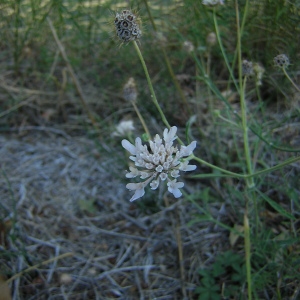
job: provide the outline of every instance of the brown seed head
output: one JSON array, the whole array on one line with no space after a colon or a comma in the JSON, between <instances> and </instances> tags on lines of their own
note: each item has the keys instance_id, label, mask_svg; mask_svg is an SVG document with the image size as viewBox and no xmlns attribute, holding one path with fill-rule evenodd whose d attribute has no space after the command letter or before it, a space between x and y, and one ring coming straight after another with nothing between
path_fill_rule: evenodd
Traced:
<instances>
[{"instance_id":1,"label":"brown seed head","mask_svg":"<svg viewBox=\"0 0 300 300\"><path fill-rule=\"evenodd\" d=\"M137 40L141 37L142 33L140 27L140 19L130 10L125 9L118 13L116 13L114 22L116 30L116 33L119 38L123 43L127 43L131 41Z\"/></svg>"},{"instance_id":2,"label":"brown seed head","mask_svg":"<svg viewBox=\"0 0 300 300\"><path fill-rule=\"evenodd\" d=\"M273 59L274 63L275 66L281 68L285 68L289 66L290 62L289 63L289 59L286 54L282 54L278 55Z\"/></svg>"}]
</instances>

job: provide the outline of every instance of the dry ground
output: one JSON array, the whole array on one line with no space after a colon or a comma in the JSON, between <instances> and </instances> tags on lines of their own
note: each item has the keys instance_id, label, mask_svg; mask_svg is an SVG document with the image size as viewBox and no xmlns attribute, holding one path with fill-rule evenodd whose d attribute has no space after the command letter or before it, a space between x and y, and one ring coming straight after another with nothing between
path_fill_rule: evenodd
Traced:
<instances>
[{"instance_id":1,"label":"dry ground","mask_svg":"<svg viewBox=\"0 0 300 300\"><path fill-rule=\"evenodd\" d=\"M188 223L197 212L192 204L182 199L175 201L167 195L158 212L153 213L129 202L130 192L126 190L125 184L116 173L123 175L124 169L116 161L113 154L118 149L107 149L107 155L96 152L94 142L82 136L72 137L62 131L36 127L29 131L0 135L1 175L0 180L1 216L3 220L1 230L1 272L6 274L10 278L31 266L38 265L36 269L20 274L9 284L13 299L193 299L198 280L197 270L209 262L218 251L228 246L228 232L217 226L205 222L188 226ZM211 207L213 217L225 219L225 206ZM186 185L191 192L199 187ZM56 257L58 258L47 263L47 261Z\"/></svg>"}]
</instances>

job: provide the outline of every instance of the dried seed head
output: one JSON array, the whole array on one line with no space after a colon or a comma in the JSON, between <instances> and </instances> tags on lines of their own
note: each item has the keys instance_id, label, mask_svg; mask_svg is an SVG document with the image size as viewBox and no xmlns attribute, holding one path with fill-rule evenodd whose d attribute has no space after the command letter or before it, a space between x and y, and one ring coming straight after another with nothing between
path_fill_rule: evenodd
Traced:
<instances>
[{"instance_id":1,"label":"dried seed head","mask_svg":"<svg viewBox=\"0 0 300 300\"><path fill-rule=\"evenodd\" d=\"M289 58L284 54L280 54L275 57L273 61L275 66L280 68L284 68L288 67L289 63L290 65Z\"/></svg>"},{"instance_id":2,"label":"dried seed head","mask_svg":"<svg viewBox=\"0 0 300 300\"><path fill-rule=\"evenodd\" d=\"M136 85L135 81L133 77L131 77L124 86L123 89L123 95L124 99L131 102L135 102L137 98L137 92Z\"/></svg>"},{"instance_id":3,"label":"dried seed head","mask_svg":"<svg viewBox=\"0 0 300 300\"><path fill-rule=\"evenodd\" d=\"M194 44L193 46L192 42L188 41L185 41L183 44L183 48L186 52L191 53L194 51Z\"/></svg>"},{"instance_id":4,"label":"dried seed head","mask_svg":"<svg viewBox=\"0 0 300 300\"><path fill-rule=\"evenodd\" d=\"M212 32L208 34L206 38L206 42L209 47L210 45L210 47L215 45L217 41L217 38L215 33L213 32Z\"/></svg>"},{"instance_id":5,"label":"dried seed head","mask_svg":"<svg viewBox=\"0 0 300 300\"><path fill-rule=\"evenodd\" d=\"M140 27L140 19L130 10L125 9L118 13L116 13L114 22L116 30L116 33L120 40L124 43L130 42L131 41L138 40L141 36L142 33Z\"/></svg>"},{"instance_id":6,"label":"dried seed head","mask_svg":"<svg viewBox=\"0 0 300 300\"><path fill-rule=\"evenodd\" d=\"M260 86L261 84L262 86L262 80L261 82L263 74L265 71L265 69L258 63L254 63L253 65L253 69L256 81L256 85Z\"/></svg>"},{"instance_id":7,"label":"dried seed head","mask_svg":"<svg viewBox=\"0 0 300 300\"><path fill-rule=\"evenodd\" d=\"M242 72L243 76L248 76L253 75L253 63L249 61L245 60L243 60L242 63Z\"/></svg>"}]
</instances>

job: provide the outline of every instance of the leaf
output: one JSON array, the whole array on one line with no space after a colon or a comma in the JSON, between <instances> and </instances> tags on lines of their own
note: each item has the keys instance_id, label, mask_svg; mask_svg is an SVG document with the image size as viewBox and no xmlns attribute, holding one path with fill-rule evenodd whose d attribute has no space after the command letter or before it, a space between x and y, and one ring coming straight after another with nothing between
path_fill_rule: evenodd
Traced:
<instances>
[{"instance_id":1,"label":"leaf","mask_svg":"<svg viewBox=\"0 0 300 300\"><path fill-rule=\"evenodd\" d=\"M85 211L92 214L95 213L96 209L96 208L94 204L95 200L94 199L86 200L80 199L78 202L78 204L81 210L84 211Z\"/></svg>"},{"instance_id":2,"label":"leaf","mask_svg":"<svg viewBox=\"0 0 300 300\"><path fill-rule=\"evenodd\" d=\"M213 269L212 273L214 277L218 277L227 272L226 271L226 270L221 264L215 263L214 262Z\"/></svg>"},{"instance_id":3,"label":"leaf","mask_svg":"<svg viewBox=\"0 0 300 300\"><path fill-rule=\"evenodd\" d=\"M282 215L292 220L293 220L297 219L291 214L285 210L277 203L273 200L258 190L257 190L258 192L265 201L274 209Z\"/></svg>"},{"instance_id":4,"label":"leaf","mask_svg":"<svg viewBox=\"0 0 300 300\"><path fill-rule=\"evenodd\" d=\"M0 300L11 300L10 291L8 284L7 284L5 279L1 274L0 276Z\"/></svg>"},{"instance_id":5,"label":"leaf","mask_svg":"<svg viewBox=\"0 0 300 300\"><path fill-rule=\"evenodd\" d=\"M188 142L189 143L190 143L190 139L191 133L190 135L191 129L192 124L196 122L197 117L196 115L192 115L189 119L187 123L186 122L186 127L185 131L186 139Z\"/></svg>"},{"instance_id":6,"label":"leaf","mask_svg":"<svg viewBox=\"0 0 300 300\"><path fill-rule=\"evenodd\" d=\"M230 231L229 239L231 247L233 247L236 243L238 239L240 236L240 235L236 233L236 231L242 233L244 232L244 227L242 225L234 224L233 230Z\"/></svg>"}]
</instances>

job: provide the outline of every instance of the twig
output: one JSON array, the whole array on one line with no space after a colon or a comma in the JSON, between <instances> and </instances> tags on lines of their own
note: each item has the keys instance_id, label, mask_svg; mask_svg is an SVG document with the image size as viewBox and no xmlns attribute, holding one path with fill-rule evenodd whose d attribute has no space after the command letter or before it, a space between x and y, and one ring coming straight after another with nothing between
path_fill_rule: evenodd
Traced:
<instances>
[{"instance_id":1,"label":"twig","mask_svg":"<svg viewBox=\"0 0 300 300\"><path fill-rule=\"evenodd\" d=\"M126 272L130 272L134 271L143 270L146 268L155 268L159 269L161 267L154 265L144 265L142 266L133 266L125 267L114 269L107 271L103 272L103 273L96 277L95 276L95 280L99 280L107 276L108 275L116 273Z\"/></svg>"},{"instance_id":2,"label":"twig","mask_svg":"<svg viewBox=\"0 0 300 300\"><path fill-rule=\"evenodd\" d=\"M18 131L18 132L25 131L44 131L53 133L61 135L67 139L68 139L72 138L64 132L64 131L50 127L38 126L22 126L24 127L16 128L10 128L6 130L0 130L3 131L11 131L9 132Z\"/></svg>"},{"instance_id":3,"label":"twig","mask_svg":"<svg viewBox=\"0 0 300 300\"><path fill-rule=\"evenodd\" d=\"M143 241L148 241L149 239L150 238L144 237L133 235L116 232L111 231L98 228L96 229L92 228L89 226L78 226L77 229L80 230L91 230L91 229L98 234L104 234L118 237L122 238L138 240Z\"/></svg>"},{"instance_id":4,"label":"twig","mask_svg":"<svg viewBox=\"0 0 300 300\"><path fill-rule=\"evenodd\" d=\"M68 257L75 255L74 254L70 252L68 252L56 257L50 258L52 259L47 260L35 265L28 268L16 274L7 280L6 283L9 283L16 279L20 277L24 274L36 269L43 265L49 264L50 263L59 259L62 259Z\"/></svg>"}]
</instances>

